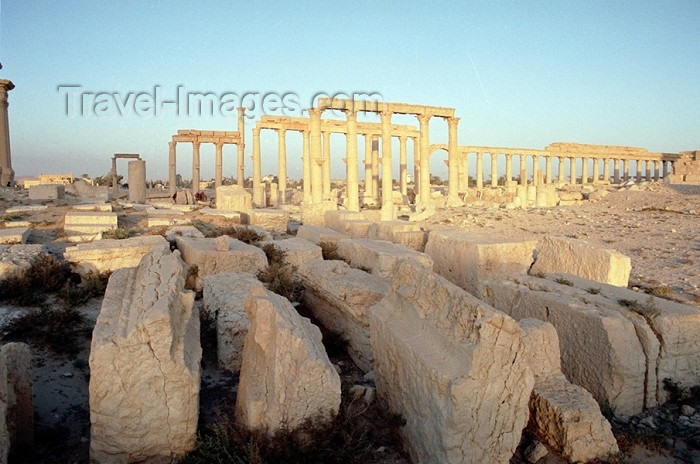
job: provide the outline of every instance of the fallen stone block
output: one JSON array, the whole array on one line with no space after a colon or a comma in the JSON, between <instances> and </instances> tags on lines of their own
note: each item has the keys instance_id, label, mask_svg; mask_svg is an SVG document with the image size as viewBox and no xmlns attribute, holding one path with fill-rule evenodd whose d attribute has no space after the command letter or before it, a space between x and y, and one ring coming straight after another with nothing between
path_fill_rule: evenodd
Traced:
<instances>
[{"instance_id":1,"label":"fallen stone block","mask_svg":"<svg viewBox=\"0 0 700 464\"><path fill-rule=\"evenodd\" d=\"M64 223L64 230L69 240L80 241L87 241L101 238L101 234L110 229L114 229L118 227L117 214L112 212L69 211L65 214Z\"/></svg>"},{"instance_id":2,"label":"fallen stone block","mask_svg":"<svg viewBox=\"0 0 700 464\"><path fill-rule=\"evenodd\" d=\"M537 244L536 240L508 240L497 236L477 234L472 232L451 228L447 229L438 229L431 231L424 252L433 259L435 271L463 289L478 297L481 295L480 284L483 280L506 278L510 276L527 274L533 260L533 252Z\"/></svg>"},{"instance_id":3,"label":"fallen stone block","mask_svg":"<svg viewBox=\"0 0 700 464\"><path fill-rule=\"evenodd\" d=\"M252 203L252 195L242 187L234 185L222 186L216 188L216 210L223 210L239 212L242 223L247 224L252 223L250 221L253 208Z\"/></svg>"},{"instance_id":4,"label":"fallen stone block","mask_svg":"<svg viewBox=\"0 0 700 464\"><path fill-rule=\"evenodd\" d=\"M195 227L191 225L175 225L167 228L165 235L166 240L169 242L175 242L175 238L178 236L193 238L204 238L204 236L200 230Z\"/></svg>"},{"instance_id":5,"label":"fallen stone block","mask_svg":"<svg viewBox=\"0 0 700 464\"><path fill-rule=\"evenodd\" d=\"M288 211L277 209L256 209L252 211L252 224L265 229L280 233L287 233L287 226L289 219L289 215Z\"/></svg>"},{"instance_id":6,"label":"fallen stone block","mask_svg":"<svg viewBox=\"0 0 700 464\"><path fill-rule=\"evenodd\" d=\"M204 310L210 314L216 321L217 340L217 357L219 367L237 373L241 367L244 340L251 324L245 311L245 304L253 288L264 289L263 284L253 275L246 273L222 273L208 276L202 279Z\"/></svg>"},{"instance_id":7,"label":"fallen stone block","mask_svg":"<svg viewBox=\"0 0 700 464\"><path fill-rule=\"evenodd\" d=\"M30 233L30 229L26 227L8 228L0 229L0 244L25 244Z\"/></svg>"},{"instance_id":8,"label":"fallen stone block","mask_svg":"<svg viewBox=\"0 0 700 464\"><path fill-rule=\"evenodd\" d=\"M343 220L341 224L343 228L343 233L351 237L362 238L368 238L370 228L374 222L369 220L363 219L351 219L349 220Z\"/></svg>"},{"instance_id":9,"label":"fallen stone block","mask_svg":"<svg viewBox=\"0 0 700 464\"><path fill-rule=\"evenodd\" d=\"M89 362L91 372L89 390L91 428L90 457L92 462L112 463L147 462L169 462L191 450L195 443L198 418L201 348L198 310L193 309L194 293L184 290L186 268L177 251L173 253L160 250L147 254L136 268L118 270L111 275L92 338Z\"/></svg>"},{"instance_id":10,"label":"fallen stone block","mask_svg":"<svg viewBox=\"0 0 700 464\"><path fill-rule=\"evenodd\" d=\"M400 429L405 446L414 462L437 463L508 463L519 442L528 418L528 403L534 381L523 355L523 332L514 320L484 303L431 271L408 261L402 261L395 267L386 296L370 309L370 326L377 394L386 401L390 410L403 415L407 424Z\"/></svg>"},{"instance_id":11,"label":"fallen stone block","mask_svg":"<svg viewBox=\"0 0 700 464\"><path fill-rule=\"evenodd\" d=\"M325 227L310 225L301 225L298 230L296 237L306 240L319 246L323 243L337 244L339 240L348 238L347 236L331 229Z\"/></svg>"},{"instance_id":12,"label":"fallen stone block","mask_svg":"<svg viewBox=\"0 0 700 464\"><path fill-rule=\"evenodd\" d=\"M12 343L4 344L0 350L0 364L5 364L6 374L7 407L6 414L7 428L9 433L11 448L16 449L25 449L33 445L34 433L34 412L33 385L31 363L31 352L29 346L24 343Z\"/></svg>"},{"instance_id":13,"label":"fallen stone block","mask_svg":"<svg viewBox=\"0 0 700 464\"><path fill-rule=\"evenodd\" d=\"M545 237L538 247L537 259L532 267L531 274L561 273L574 275L595 281L627 288L631 267L631 262L630 258L612 249L601 248L581 240L573 239L566 237Z\"/></svg>"},{"instance_id":14,"label":"fallen stone block","mask_svg":"<svg viewBox=\"0 0 700 464\"><path fill-rule=\"evenodd\" d=\"M112 271L119 269L137 267L143 257L154 250L161 252L169 251L170 247L168 243L162 236L156 235L140 236L120 240L114 239L101 240L97 242L85 243L65 248L64 257L67 262L72 263L76 271L84 275L93 272L100 273Z\"/></svg>"},{"instance_id":15,"label":"fallen stone block","mask_svg":"<svg viewBox=\"0 0 700 464\"><path fill-rule=\"evenodd\" d=\"M37 212L46 210L49 207L46 205L20 205L18 206L14 206L6 209L4 214L24 214Z\"/></svg>"},{"instance_id":16,"label":"fallen stone block","mask_svg":"<svg viewBox=\"0 0 700 464\"><path fill-rule=\"evenodd\" d=\"M300 208L301 214L301 221L303 225L325 226L325 218L324 216L326 211L337 210L337 203L334 201L325 201L320 204L302 204Z\"/></svg>"},{"instance_id":17,"label":"fallen stone block","mask_svg":"<svg viewBox=\"0 0 700 464\"><path fill-rule=\"evenodd\" d=\"M185 216L184 212L176 210L162 210L154 209L148 211L147 227L157 227L177 225L187 225L191 224L191 219Z\"/></svg>"},{"instance_id":18,"label":"fallen stone block","mask_svg":"<svg viewBox=\"0 0 700 464\"><path fill-rule=\"evenodd\" d=\"M30 200L48 200L61 199L65 198L65 186L60 184L48 184L44 185L38 185L29 187L28 192Z\"/></svg>"},{"instance_id":19,"label":"fallen stone block","mask_svg":"<svg viewBox=\"0 0 700 464\"><path fill-rule=\"evenodd\" d=\"M183 237L176 237L177 248L181 251L183 260L190 266L197 266L197 288L201 288L201 279L207 276L227 272L246 272L255 274L266 267L268 263L265 253L259 248L242 242L224 235L217 238L206 238L202 239Z\"/></svg>"},{"instance_id":20,"label":"fallen stone block","mask_svg":"<svg viewBox=\"0 0 700 464\"><path fill-rule=\"evenodd\" d=\"M4 278L12 272L19 271L29 268L33 260L46 251L44 246L39 244L16 244L14 245L0 245L0 278Z\"/></svg>"},{"instance_id":21,"label":"fallen stone block","mask_svg":"<svg viewBox=\"0 0 700 464\"><path fill-rule=\"evenodd\" d=\"M244 218L242 213L236 211L228 210L224 210L208 208L201 208L198 212L205 215L215 216L219 216L231 220L231 222L238 224L244 224ZM245 223L250 223L249 215L245 217Z\"/></svg>"},{"instance_id":22,"label":"fallen stone block","mask_svg":"<svg viewBox=\"0 0 700 464\"><path fill-rule=\"evenodd\" d=\"M71 206L72 209L82 211L89 211L110 212L114 211L110 203L84 203L82 204L78 204Z\"/></svg>"},{"instance_id":23,"label":"fallen stone block","mask_svg":"<svg viewBox=\"0 0 700 464\"><path fill-rule=\"evenodd\" d=\"M387 240L404 246L420 252L424 252L427 239L427 232L422 229L421 225L417 223L398 220L392 221L382 221L373 223L368 232L368 238L378 240Z\"/></svg>"},{"instance_id":24,"label":"fallen stone block","mask_svg":"<svg viewBox=\"0 0 700 464\"><path fill-rule=\"evenodd\" d=\"M279 250L285 253L285 261L289 264L299 268L309 261L319 260L323 259L321 247L301 238L296 237L282 240L265 241L260 244L261 247L268 244L273 246Z\"/></svg>"},{"instance_id":25,"label":"fallen stone block","mask_svg":"<svg viewBox=\"0 0 700 464\"><path fill-rule=\"evenodd\" d=\"M431 258L427 255L387 241L380 240L360 239L347 239L339 241L337 252L340 257L346 261L353 267L363 269L381 277L390 277L393 271L394 266L399 260L406 259L414 262L428 269L432 269L433 263Z\"/></svg>"},{"instance_id":26,"label":"fallen stone block","mask_svg":"<svg viewBox=\"0 0 700 464\"><path fill-rule=\"evenodd\" d=\"M365 217L363 213L355 211L343 210L330 210L324 212L324 226L341 233L346 233L344 222L348 220L365 220Z\"/></svg>"},{"instance_id":27,"label":"fallen stone block","mask_svg":"<svg viewBox=\"0 0 700 464\"><path fill-rule=\"evenodd\" d=\"M348 341L348 353L357 366L366 373L372 369L373 356L370 344L369 323L369 315L370 307L379 301L386 292L388 285L386 280L352 268L344 261L318 260L309 260L299 267L299 275L304 286L304 302L306 306L324 327L339 334Z\"/></svg>"},{"instance_id":28,"label":"fallen stone block","mask_svg":"<svg viewBox=\"0 0 700 464\"><path fill-rule=\"evenodd\" d=\"M570 383L562 373L560 366L559 345L557 333L553 326L549 323L533 319L523 319L520 324L526 334L524 340L524 349L527 361L534 375L535 383L529 404L530 410L529 429L537 438L548 445L570 462L588 462L597 459L604 460L619 451L617 444L609 423L601 413L599 406L590 393L581 387Z\"/></svg>"},{"instance_id":29,"label":"fallen stone block","mask_svg":"<svg viewBox=\"0 0 700 464\"><path fill-rule=\"evenodd\" d=\"M340 379L323 348L321 331L307 319L300 316L287 299L270 292L256 289L244 306L251 325L245 340L239 386L236 399L236 419L244 426L251 429L262 429L271 434L284 426L293 430L307 420L323 419L331 421L337 413L341 400L341 388Z\"/></svg>"}]
</instances>

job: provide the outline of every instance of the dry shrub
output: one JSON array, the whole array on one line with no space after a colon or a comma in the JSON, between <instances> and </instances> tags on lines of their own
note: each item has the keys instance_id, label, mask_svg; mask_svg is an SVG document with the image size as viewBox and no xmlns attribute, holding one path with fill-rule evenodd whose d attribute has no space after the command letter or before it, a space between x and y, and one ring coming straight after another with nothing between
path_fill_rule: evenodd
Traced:
<instances>
[{"instance_id":1,"label":"dry shrub","mask_svg":"<svg viewBox=\"0 0 700 464\"><path fill-rule=\"evenodd\" d=\"M321 242L320 245L322 252L322 256L324 260L343 260L340 256L337 251L338 247L337 243L329 242Z\"/></svg>"},{"instance_id":2,"label":"dry shrub","mask_svg":"<svg viewBox=\"0 0 700 464\"><path fill-rule=\"evenodd\" d=\"M85 322L82 314L72 307L64 307L58 308L44 307L27 310L24 314L10 319L6 325L2 339L8 341L28 342L33 345L41 347L59 355L75 355L80 349L79 342L85 334Z\"/></svg>"},{"instance_id":3,"label":"dry shrub","mask_svg":"<svg viewBox=\"0 0 700 464\"><path fill-rule=\"evenodd\" d=\"M136 236L142 231L137 228L131 228L127 229L121 228L116 228L114 229L110 229L102 233L102 239L124 239Z\"/></svg>"},{"instance_id":4,"label":"dry shrub","mask_svg":"<svg viewBox=\"0 0 700 464\"><path fill-rule=\"evenodd\" d=\"M284 297L291 302L299 302L303 295L304 288L296 274L296 267L288 264L272 263L257 273L257 277L265 286L268 290Z\"/></svg>"},{"instance_id":5,"label":"dry shrub","mask_svg":"<svg viewBox=\"0 0 700 464\"><path fill-rule=\"evenodd\" d=\"M233 227L229 228L221 229L221 235L227 235L231 237L247 244L255 244L264 240L263 236L251 228L243 226L241 227Z\"/></svg>"},{"instance_id":6,"label":"dry shrub","mask_svg":"<svg viewBox=\"0 0 700 464\"><path fill-rule=\"evenodd\" d=\"M35 257L27 269L14 271L0 281L0 299L21 306L28 306L42 303L47 295L61 290L72 277L72 273L67 263L59 261L51 255L42 253Z\"/></svg>"}]
</instances>

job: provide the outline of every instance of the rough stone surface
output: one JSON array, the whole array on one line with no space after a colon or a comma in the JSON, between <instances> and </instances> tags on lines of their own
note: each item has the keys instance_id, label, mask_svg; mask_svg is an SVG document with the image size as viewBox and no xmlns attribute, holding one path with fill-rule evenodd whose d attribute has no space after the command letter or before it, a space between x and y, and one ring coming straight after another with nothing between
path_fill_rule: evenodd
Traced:
<instances>
[{"instance_id":1,"label":"rough stone surface","mask_svg":"<svg viewBox=\"0 0 700 464\"><path fill-rule=\"evenodd\" d=\"M30 200L46 200L61 199L65 198L65 186L57 184L48 184L44 185L38 185L29 187L28 192Z\"/></svg>"},{"instance_id":2,"label":"rough stone surface","mask_svg":"<svg viewBox=\"0 0 700 464\"><path fill-rule=\"evenodd\" d=\"M287 233L287 226L289 219L289 212L281 209L256 209L252 211L252 224L263 228L269 230L280 233Z\"/></svg>"},{"instance_id":3,"label":"rough stone surface","mask_svg":"<svg viewBox=\"0 0 700 464\"><path fill-rule=\"evenodd\" d=\"M600 248L581 240L564 237L545 237L538 247L538 254L531 271L532 275L542 273L562 273L574 275L595 281L627 288L631 267L631 262L630 258L612 249Z\"/></svg>"},{"instance_id":4,"label":"rough stone surface","mask_svg":"<svg viewBox=\"0 0 700 464\"><path fill-rule=\"evenodd\" d=\"M186 267L177 252L155 251L144 257L137 268L118 270L111 276L93 334L89 361L91 374L89 390L91 429L90 457L93 462L118 463L167 461L192 449L195 443L198 415L201 349L199 338L199 315L193 308L194 293L184 290Z\"/></svg>"},{"instance_id":5,"label":"rough stone surface","mask_svg":"<svg viewBox=\"0 0 700 464\"><path fill-rule=\"evenodd\" d=\"M264 289L263 285L254 275L246 273L222 273L205 277L202 281L204 310L208 312L216 321L217 337L217 356L219 367L236 373L241 367L244 340L250 326L250 322L245 311L245 304L253 288Z\"/></svg>"},{"instance_id":6,"label":"rough stone surface","mask_svg":"<svg viewBox=\"0 0 700 464\"><path fill-rule=\"evenodd\" d=\"M30 229L26 227L12 227L8 228L0 229L0 244L25 244L30 233Z\"/></svg>"},{"instance_id":7,"label":"rough stone surface","mask_svg":"<svg viewBox=\"0 0 700 464\"><path fill-rule=\"evenodd\" d=\"M396 268L386 296L370 310L371 342L375 358L374 371L378 395L387 402L390 410L403 415L407 424L401 428L405 444L414 462L437 463L508 463L517 446L528 417L528 403L534 380L523 357L523 332L513 319L485 304L431 271L408 261L401 261Z\"/></svg>"},{"instance_id":8,"label":"rough stone surface","mask_svg":"<svg viewBox=\"0 0 700 464\"><path fill-rule=\"evenodd\" d=\"M337 210L337 205L335 201L325 201L320 204L304 204L300 207L301 217L301 222L305 225L325 226L325 212L333 210Z\"/></svg>"},{"instance_id":9,"label":"rough stone surface","mask_svg":"<svg viewBox=\"0 0 700 464\"><path fill-rule=\"evenodd\" d=\"M433 263L431 258L427 255L387 241L366 239L359 238L357 239L346 239L338 242L338 246L337 253L353 267L358 268L366 269L373 274L383 277L390 277L393 271L394 265L400 260L406 259L416 263L428 269L432 269Z\"/></svg>"},{"instance_id":10,"label":"rough stone surface","mask_svg":"<svg viewBox=\"0 0 700 464\"><path fill-rule=\"evenodd\" d=\"M304 239L320 246L323 243L336 243L342 239L348 238L347 235L342 234L331 229L325 227L310 225L301 225L298 230L296 237Z\"/></svg>"},{"instance_id":11,"label":"rough stone surface","mask_svg":"<svg viewBox=\"0 0 700 464\"><path fill-rule=\"evenodd\" d=\"M221 186L216 188L216 209L221 210L226 210L235 211L241 213L241 218L244 223L249 223L252 210L252 196L242 187L235 185L231 185L229 186Z\"/></svg>"},{"instance_id":12,"label":"rough stone surface","mask_svg":"<svg viewBox=\"0 0 700 464\"><path fill-rule=\"evenodd\" d=\"M533 252L537 244L535 240L510 241L492 235L488 236L451 228L431 231L424 251L433 259L435 271L460 287L478 297L480 293L480 282L484 280L502 278L514 275L526 274L533 261Z\"/></svg>"},{"instance_id":13,"label":"rough stone surface","mask_svg":"<svg viewBox=\"0 0 700 464\"><path fill-rule=\"evenodd\" d=\"M609 423L603 416L598 405L590 393L581 387L570 383L561 372L558 336L554 326L549 323L533 319L523 319L519 322L525 333L524 344L525 356L535 378L535 384L530 400L530 417L528 427L536 437L554 449L570 462L587 462L596 459L603 459L619 451Z\"/></svg>"},{"instance_id":14,"label":"rough stone surface","mask_svg":"<svg viewBox=\"0 0 700 464\"><path fill-rule=\"evenodd\" d=\"M180 251L185 262L191 266L196 265L198 270L197 285L201 286L201 279L206 276L226 272L246 272L254 274L266 267L268 263L264 252L257 247L226 236L221 236L219 242L218 250L215 239L211 238L205 238L201 239L184 237L176 237L177 246ZM224 250L220 249L222 239L228 243Z\"/></svg>"},{"instance_id":15,"label":"rough stone surface","mask_svg":"<svg viewBox=\"0 0 700 464\"><path fill-rule=\"evenodd\" d=\"M261 242L261 246L269 243L285 253L285 261L290 264L299 268L307 262L315 260L322 260L322 249L311 242L301 238L296 237L287 239Z\"/></svg>"},{"instance_id":16,"label":"rough stone surface","mask_svg":"<svg viewBox=\"0 0 700 464\"><path fill-rule=\"evenodd\" d=\"M31 351L27 343L13 343L4 344L0 350L0 362L6 366L7 380L7 426L9 433L11 446L16 449L29 447L33 444L34 430L34 412L33 389L31 362Z\"/></svg>"},{"instance_id":17,"label":"rough stone surface","mask_svg":"<svg viewBox=\"0 0 700 464\"><path fill-rule=\"evenodd\" d=\"M369 313L371 306L378 302L386 292L388 285L386 280L352 268L344 261L332 261L316 260L307 262L299 268L299 274L305 287L304 300L305 304L324 327L341 334L348 340L348 353L358 367L366 373L372 369L373 356L370 344L369 323Z\"/></svg>"},{"instance_id":18,"label":"rough stone surface","mask_svg":"<svg viewBox=\"0 0 700 464\"><path fill-rule=\"evenodd\" d=\"M78 241L87 241L101 238L101 234L110 229L114 229L118 227L117 214L112 212L69 211L65 214L64 223L64 230L69 240Z\"/></svg>"},{"instance_id":19,"label":"rough stone surface","mask_svg":"<svg viewBox=\"0 0 700 464\"><path fill-rule=\"evenodd\" d=\"M418 223L398 220L392 221L382 221L373 223L368 232L367 238L378 240L385 240L402 245L417 251L424 251L427 240L427 234Z\"/></svg>"},{"instance_id":20,"label":"rough stone surface","mask_svg":"<svg viewBox=\"0 0 700 464\"><path fill-rule=\"evenodd\" d=\"M364 220L365 218L364 214L360 212L345 210L330 210L324 212L324 222L325 226L338 232L343 233L348 233L345 229L345 222L349 220Z\"/></svg>"},{"instance_id":21,"label":"rough stone surface","mask_svg":"<svg viewBox=\"0 0 700 464\"><path fill-rule=\"evenodd\" d=\"M204 238L204 236L200 230L193 226L189 225L175 225L167 228L165 235L166 240L169 242L175 242L176 237L179 236L194 238Z\"/></svg>"},{"instance_id":22,"label":"rough stone surface","mask_svg":"<svg viewBox=\"0 0 700 464\"><path fill-rule=\"evenodd\" d=\"M344 233L352 237L362 238L366 238L368 236L370 227L375 223L369 220L363 219L353 219L349 220L343 220L342 225L344 229L343 233Z\"/></svg>"},{"instance_id":23,"label":"rough stone surface","mask_svg":"<svg viewBox=\"0 0 700 464\"><path fill-rule=\"evenodd\" d=\"M12 272L20 270L26 269L30 266L32 261L40 254L46 251L44 246L37 244L18 244L14 245L0 245L0 279Z\"/></svg>"},{"instance_id":24,"label":"rough stone surface","mask_svg":"<svg viewBox=\"0 0 700 464\"><path fill-rule=\"evenodd\" d=\"M169 244L162 236L155 235L139 236L121 240L111 239L88 243L84 243L69 247L64 252L64 259L73 264L77 271L83 274L94 272L100 273L119 269L136 267L144 256L153 250L164 251L169 251Z\"/></svg>"},{"instance_id":25,"label":"rough stone surface","mask_svg":"<svg viewBox=\"0 0 700 464\"><path fill-rule=\"evenodd\" d=\"M341 399L340 379L323 348L321 331L307 319L300 316L287 299L270 292L257 289L246 303L246 309L251 325L245 341L242 365L236 403L236 417L241 424L252 429L264 429L271 434L284 425L293 429L309 418L331 418L337 414Z\"/></svg>"}]
</instances>

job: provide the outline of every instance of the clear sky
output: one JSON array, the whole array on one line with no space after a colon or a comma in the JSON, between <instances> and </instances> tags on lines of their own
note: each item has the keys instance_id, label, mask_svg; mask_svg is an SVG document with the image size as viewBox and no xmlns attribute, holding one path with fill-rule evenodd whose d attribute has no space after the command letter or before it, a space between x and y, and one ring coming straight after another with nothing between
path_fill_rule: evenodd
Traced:
<instances>
[{"instance_id":1,"label":"clear sky","mask_svg":"<svg viewBox=\"0 0 700 464\"><path fill-rule=\"evenodd\" d=\"M179 85L188 92L211 92L215 94L295 94L299 107L308 107L315 93L377 93L386 101L455 107L460 119L459 144L541 148L554 141L640 146L667 153L700 148L700 0L568 1L564 0L431 2L272 2L180 1L2 0L0 4L0 77L12 79L17 88L10 93L10 121L13 165L18 176L62 172L101 175L109 171L113 152L140 153L147 162L149 178L166 177L169 137L181 128L236 130L236 112L206 116L176 113L174 109L134 112L96 115L90 103L82 115L66 115L66 96L57 87L77 84L85 92L114 94L125 100L132 94L159 91L165 100L174 100ZM263 173L276 173L277 137L272 131L262 132ZM289 176L301 177L301 135L288 134ZM339 135L332 138L333 175L343 173L344 140ZM189 179L191 171L191 145L178 145L178 172ZM214 147L202 145L202 178L213 177ZM431 122L431 143L447 143L445 121ZM224 176L235 170L235 147L225 150ZM430 162L437 174L445 177L444 152ZM251 120L247 127L246 171L250 174ZM417 125L415 118L396 116L393 121ZM361 160L365 144L359 139Z\"/></svg>"}]
</instances>

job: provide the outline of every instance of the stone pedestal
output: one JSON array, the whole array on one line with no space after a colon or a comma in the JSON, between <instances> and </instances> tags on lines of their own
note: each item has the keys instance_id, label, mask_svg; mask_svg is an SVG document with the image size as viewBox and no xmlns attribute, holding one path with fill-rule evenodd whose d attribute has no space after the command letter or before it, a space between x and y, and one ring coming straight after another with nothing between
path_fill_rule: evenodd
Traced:
<instances>
[{"instance_id":1,"label":"stone pedestal","mask_svg":"<svg viewBox=\"0 0 700 464\"><path fill-rule=\"evenodd\" d=\"M145 160L136 160L128 162L128 178L129 190L128 197L130 203L135 203L144 204L146 201L146 165Z\"/></svg>"}]
</instances>

